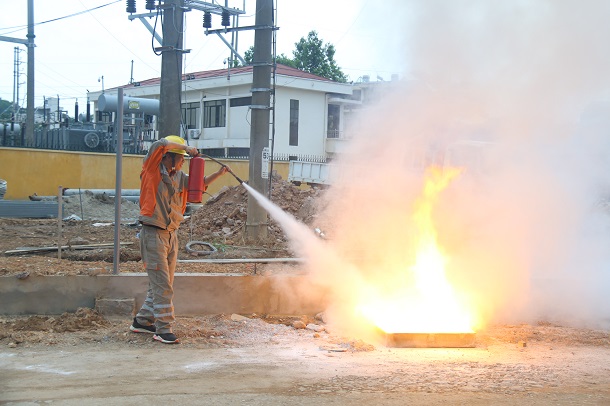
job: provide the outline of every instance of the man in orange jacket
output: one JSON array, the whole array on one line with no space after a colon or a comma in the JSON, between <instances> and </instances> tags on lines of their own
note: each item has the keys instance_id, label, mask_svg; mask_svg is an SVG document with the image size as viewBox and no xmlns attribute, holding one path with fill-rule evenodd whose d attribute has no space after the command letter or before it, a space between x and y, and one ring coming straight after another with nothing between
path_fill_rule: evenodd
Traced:
<instances>
[{"instance_id":1,"label":"man in orange jacket","mask_svg":"<svg viewBox=\"0 0 610 406\"><path fill-rule=\"evenodd\" d=\"M172 331L172 324L175 320L173 302L173 283L178 253L177 230L184 219L183 215L186 208L188 189L188 175L181 171L185 155L197 156L197 148L187 145L182 137L170 135L153 143L144 160L141 173L140 208L139 220L142 225L140 236L141 255L149 278L149 286L145 301L133 321L130 331L140 333L152 333L155 340L169 344L178 343L179 340ZM222 166L218 171L204 178L204 188L228 171L228 167Z\"/></svg>"}]
</instances>

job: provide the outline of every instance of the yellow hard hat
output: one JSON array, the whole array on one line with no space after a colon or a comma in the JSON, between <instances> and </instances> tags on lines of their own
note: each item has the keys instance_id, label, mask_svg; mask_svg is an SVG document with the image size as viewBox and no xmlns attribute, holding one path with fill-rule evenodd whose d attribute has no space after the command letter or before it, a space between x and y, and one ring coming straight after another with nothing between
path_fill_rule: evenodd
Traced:
<instances>
[{"instance_id":1,"label":"yellow hard hat","mask_svg":"<svg viewBox=\"0 0 610 406\"><path fill-rule=\"evenodd\" d=\"M183 145L185 145L185 140L182 138L176 135L170 135L165 137L168 141L176 143ZM183 150L175 149L171 149L167 152L174 153L183 155L187 155L187 152Z\"/></svg>"}]
</instances>

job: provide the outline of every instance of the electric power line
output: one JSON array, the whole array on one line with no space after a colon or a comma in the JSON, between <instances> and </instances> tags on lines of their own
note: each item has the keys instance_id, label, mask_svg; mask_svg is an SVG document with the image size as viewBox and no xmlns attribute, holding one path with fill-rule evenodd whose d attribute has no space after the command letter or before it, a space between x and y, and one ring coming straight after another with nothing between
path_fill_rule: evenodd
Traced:
<instances>
[{"instance_id":1,"label":"electric power line","mask_svg":"<svg viewBox=\"0 0 610 406\"><path fill-rule=\"evenodd\" d=\"M34 26L36 26L52 22L57 21L68 18L83 14L94 10L102 8L107 6L122 1L120 0L115 0L115 1L102 5L75 13L65 16L56 18L42 22L34 23ZM11 27L0 28L0 30L6 30L15 29L14 31L6 32L2 34L10 34L19 31L28 27L27 23L26 25L23 25Z\"/></svg>"}]
</instances>

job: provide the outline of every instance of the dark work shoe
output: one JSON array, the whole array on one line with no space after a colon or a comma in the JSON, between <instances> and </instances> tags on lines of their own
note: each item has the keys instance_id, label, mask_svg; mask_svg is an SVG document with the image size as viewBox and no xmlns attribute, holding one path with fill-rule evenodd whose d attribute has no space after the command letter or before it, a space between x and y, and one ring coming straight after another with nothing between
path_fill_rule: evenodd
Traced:
<instances>
[{"instance_id":1,"label":"dark work shoe","mask_svg":"<svg viewBox=\"0 0 610 406\"><path fill-rule=\"evenodd\" d=\"M163 334L155 334L152 339L162 342L162 343L171 344L179 343L180 342L178 338L172 333L167 333Z\"/></svg>"},{"instance_id":2,"label":"dark work shoe","mask_svg":"<svg viewBox=\"0 0 610 406\"><path fill-rule=\"evenodd\" d=\"M132 324L130 327L130 331L137 333L149 333L153 334L157 331L154 325L145 326L138 323L136 318L135 317Z\"/></svg>"}]
</instances>

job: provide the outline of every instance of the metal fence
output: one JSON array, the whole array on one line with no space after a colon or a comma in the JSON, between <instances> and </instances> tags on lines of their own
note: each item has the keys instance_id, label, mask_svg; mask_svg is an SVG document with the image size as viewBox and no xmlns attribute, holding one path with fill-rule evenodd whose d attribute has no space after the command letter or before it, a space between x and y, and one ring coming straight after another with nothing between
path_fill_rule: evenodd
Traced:
<instances>
[{"instance_id":1,"label":"metal fence","mask_svg":"<svg viewBox=\"0 0 610 406\"><path fill-rule=\"evenodd\" d=\"M94 128L71 129L65 128L58 128L35 132L35 141L27 142L22 135L12 136L0 136L0 146L5 147L39 149L59 151L90 152L116 154L116 142L111 134ZM200 149L201 152L212 157L222 159L250 160L250 148L212 148L210 149ZM299 161L306 162L324 163L328 160L325 155L273 153L273 160L277 162ZM123 153L142 155L147 154L142 142L128 137L124 140Z\"/></svg>"},{"instance_id":2,"label":"metal fence","mask_svg":"<svg viewBox=\"0 0 610 406\"><path fill-rule=\"evenodd\" d=\"M93 152L114 154L116 151L116 139L114 135L103 130L95 128L63 128L37 130L34 134L34 140L30 141L26 140L23 133L19 134L0 134L0 146L5 147L39 149L59 151ZM123 153L144 155L146 152L143 147L143 142L131 136L127 133L123 143Z\"/></svg>"},{"instance_id":3,"label":"metal fence","mask_svg":"<svg viewBox=\"0 0 610 406\"><path fill-rule=\"evenodd\" d=\"M202 149L201 152L212 157L223 159L239 159L248 160L250 157L249 148L214 148L212 149ZM274 153L273 156L273 160L277 162L299 161L306 162L310 162L323 163L327 161L327 157L322 155L300 154Z\"/></svg>"}]
</instances>

